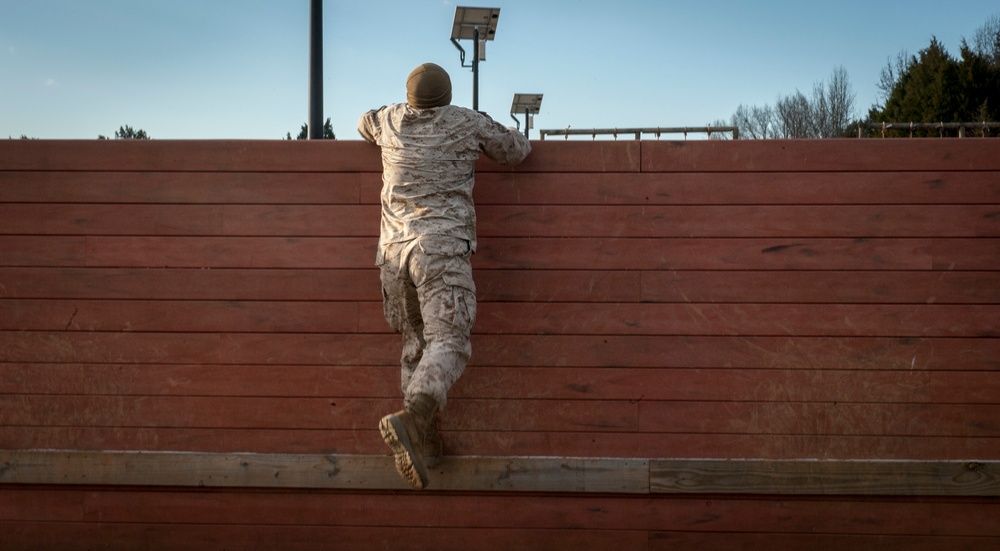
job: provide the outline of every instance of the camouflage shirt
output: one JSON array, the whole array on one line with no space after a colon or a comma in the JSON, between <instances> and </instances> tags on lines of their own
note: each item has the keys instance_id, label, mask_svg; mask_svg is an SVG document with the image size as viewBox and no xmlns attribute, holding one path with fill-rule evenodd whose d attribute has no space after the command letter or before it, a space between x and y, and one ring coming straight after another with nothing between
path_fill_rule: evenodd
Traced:
<instances>
[{"instance_id":1,"label":"camouflage shirt","mask_svg":"<svg viewBox=\"0 0 1000 551\"><path fill-rule=\"evenodd\" d=\"M415 109L404 103L392 105L365 113L359 120L358 129L364 140L380 146L383 165L382 208L380 250L387 244L404 242L425 236L446 236L468 240L474 252L476 245L476 219L472 193L474 182L474 164L481 152L500 164L517 164L530 153L530 144L524 136L512 128L508 128L473 110L451 105L428 109Z\"/></svg>"}]
</instances>

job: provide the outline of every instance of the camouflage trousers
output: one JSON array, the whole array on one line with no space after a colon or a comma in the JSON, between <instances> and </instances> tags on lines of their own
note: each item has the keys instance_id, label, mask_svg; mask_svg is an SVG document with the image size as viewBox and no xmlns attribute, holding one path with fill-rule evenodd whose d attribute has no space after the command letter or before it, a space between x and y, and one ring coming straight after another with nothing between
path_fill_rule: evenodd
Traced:
<instances>
[{"instance_id":1,"label":"camouflage trousers","mask_svg":"<svg viewBox=\"0 0 1000 551\"><path fill-rule=\"evenodd\" d=\"M471 355L470 335L476 316L475 286L472 277L470 243L462 239L431 236L403 243L389 244L379 251L377 262L380 268L385 319L393 329L402 334L401 383L405 407L417 394L428 394L436 399L439 409L444 410L448 391L461 375Z\"/></svg>"}]
</instances>

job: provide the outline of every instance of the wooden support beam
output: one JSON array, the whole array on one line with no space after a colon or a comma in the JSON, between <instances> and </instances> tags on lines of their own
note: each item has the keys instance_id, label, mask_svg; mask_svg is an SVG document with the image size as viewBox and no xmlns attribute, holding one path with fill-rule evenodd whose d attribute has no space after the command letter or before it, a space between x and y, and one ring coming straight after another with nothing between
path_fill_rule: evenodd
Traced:
<instances>
[{"instance_id":1,"label":"wooden support beam","mask_svg":"<svg viewBox=\"0 0 1000 551\"><path fill-rule=\"evenodd\" d=\"M826 495L958 496L1000 496L1000 461L924 461L902 460L666 460L650 461L650 493L704 493Z\"/></svg>"},{"instance_id":2,"label":"wooden support beam","mask_svg":"<svg viewBox=\"0 0 1000 551\"><path fill-rule=\"evenodd\" d=\"M765 460L592 458L571 457L485 457L463 456L449 458L431 473L431 491L546 492L644 494L865 495L921 496L1000 496L1000 461ZM0 450L0 484L107 485L193 487L294 488L353 490L402 490L408 488L396 473L390 456L353 455L51 450Z\"/></svg>"},{"instance_id":3,"label":"wooden support beam","mask_svg":"<svg viewBox=\"0 0 1000 551\"><path fill-rule=\"evenodd\" d=\"M409 488L396 473L392 456L293 454L45 450L2 450L0 454L0 483L226 487L296 488L367 490L400 490ZM639 459L557 458L552 457L453 457L431 471L433 489L449 491L592 492L605 493L648 493L648 461Z\"/></svg>"}]
</instances>

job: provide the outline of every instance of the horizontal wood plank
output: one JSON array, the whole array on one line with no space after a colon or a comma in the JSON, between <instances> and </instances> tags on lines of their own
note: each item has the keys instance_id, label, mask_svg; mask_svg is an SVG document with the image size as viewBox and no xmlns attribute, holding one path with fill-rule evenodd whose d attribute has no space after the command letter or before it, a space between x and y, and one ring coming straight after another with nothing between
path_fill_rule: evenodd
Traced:
<instances>
[{"instance_id":1,"label":"horizontal wood plank","mask_svg":"<svg viewBox=\"0 0 1000 551\"><path fill-rule=\"evenodd\" d=\"M947 272L724 270L709 271L561 270L475 270L478 302L639 302L668 303L788 303L891 304L1000 304L1000 273L992 271ZM377 267L362 269L253 269L197 270L178 268L46 268L0 267L0 298L68 299L132 299L139 297L155 300L344 300L381 301Z\"/></svg>"},{"instance_id":2,"label":"horizontal wood plank","mask_svg":"<svg viewBox=\"0 0 1000 551\"><path fill-rule=\"evenodd\" d=\"M219 172L211 171L189 172L167 172L146 170L125 172L91 171L76 172L36 171L4 171L2 175L4 185L0 187L0 202L19 203L158 204L252 204L355 205L361 203L361 189L365 189L370 204L378 204L378 190L381 184L381 175L376 172L339 172L335 173L313 172Z\"/></svg>"},{"instance_id":3,"label":"horizontal wood plank","mask_svg":"<svg viewBox=\"0 0 1000 551\"><path fill-rule=\"evenodd\" d=\"M485 173L476 175L475 199L478 205L734 205L909 205L1000 204L1000 173L995 171L953 172L930 171L858 172L713 172L607 173ZM378 203L380 185L362 187L363 202Z\"/></svg>"},{"instance_id":4,"label":"horizontal wood plank","mask_svg":"<svg viewBox=\"0 0 1000 551\"><path fill-rule=\"evenodd\" d=\"M1000 438L897 436L718 434L557 431L553 432L486 433L479 431L449 431L444 434L446 456L533 456L556 457L573 456L598 458L619 457L745 458L784 459L817 458L834 459L964 460L970 458L999 460ZM317 429L248 429L228 428L0 426L0 449L48 449L219 452L292 453L337 453L371 455L386 454L387 448L374 424L347 430Z\"/></svg>"},{"instance_id":5,"label":"horizontal wood plank","mask_svg":"<svg viewBox=\"0 0 1000 551\"><path fill-rule=\"evenodd\" d=\"M991 338L1000 336L1000 305L902 305L771 304L700 304L491 303L480 305L476 327L479 334L572 334L635 335L850 336L912 337L978 337ZM375 332L384 326L380 304L366 303L359 308L359 326L363 332ZM40 330L52 327L32 327Z\"/></svg>"},{"instance_id":6,"label":"horizontal wood plank","mask_svg":"<svg viewBox=\"0 0 1000 551\"><path fill-rule=\"evenodd\" d=\"M810 170L830 172L854 171L937 170L965 171L1000 170L1000 142L994 139L950 140L922 138L918 139L839 140L819 139L810 140L662 141L642 141L643 171L662 172L697 172L758 171L776 172Z\"/></svg>"},{"instance_id":7,"label":"horizontal wood plank","mask_svg":"<svg viewBox=\"0 0 1000 551\"><path fill-rule=\"evenodd\" d=\"M578 206L486 206L478 209L480 235L486 237L622 237L645 238L698 237L710 238L733 237L824 237L1000 237L1000 205L926 206L663 206Z\"/></svg>"},{"instance_id":8,"label":"horizontal wood plank","mask_svg":"<svg viewBox=\"0 0 1000 551\"><path fill-rule=\"evenodd\" d=\"M86 171L142 171L303 172L382 172L378 148L360 140L333 141L283 140L216 140L194 141L164 140L9 140L0 145L0 164L5 170ZM617 172L638 171L640 167L640 144L633 142L572 143L534 142L532 153L525 162L513 169L499 165L485 158L476 164L479 171L496 171Z\"/></svg>"},{"instance_id":9,"label":"horizontal wood plank","mask_svg":"<svg viewBox=\"0 0 1000 551\"><path fill-rule=\"evenodd\" d=\"M656 270L773 269L796 270L996 270L1000 265L1000 238L875 238L871 239L791 238L702 239L690 238L649 239L629 238L490 238L481 244L476 266L492 269L629 269ZM324 268L357 269L373 265L376 243L374 238L216 237L0 236L3 266L181 267L188 268Z\"/></svg>"},{"instance_id":10,"label":"horizontal wood plank","mask_svg":"<svg viewBox=\"0 0 1000 551\"><path fill-rule=\"evenodd\" d=\"M989 370L997 368L997 344L994 340L940 339L726 337L558 336L473 335L473 366L534 366L681 367L710 368L726 367L757 368L910 370L918 366L925 369L962 370ZM130 363L145 364L258 364L287 365L398 365L398 338L388 334L377 335L217 334L154 333L0 332L2 359L8 362Z\"/></svg>"},{"instance_id":11,"label":"horizontal wood plank","mask_svg":"<svg viewBox=\"0 0 1000 551\"><path fill-rule=\"evenodd\" d=\"M74 524L38 523L0 523L7 540L27 548L59 550L84 545L115 551L128 551L134 549L136 540L143 542L143 548L152 551L169 551L218 547L223 543L228 551L254 551L262 548L292 551L339 550L378 551L399 546L416 551L471 551L500 549L509 546L526 551L547 551L553 549L574 549L584 551L597 551L617 547L640 549L646 547L648 535L644 532L620 530L594 530L576 527L560 529L522 529L457 528L450 530L408 526L390 526L334 527L310 525L278 525L270 524L219 526L196 524L180 525L153 520L143 523L96 523Z\"/></svg>"},{"instance_id":12,"label":"horizontal wood plank","mask_svg":"<svg viewBox=\"0 0 1000 551\"><path fill-rule=\"evenodd\" d=\"M377 172L380 166L378 148L361 141L254 140L9 140L0 145L0 165L10 170L81 171L153 171L294 172Z\"/></svg>"},{"instance_id":13,"label":"horizontal wood plank","mask_svg":"<svg viewBox=\"0 0 1000 551\"><path fill-rule=\"evenodd\" d=\"M486 206L478 208L478 232L481 237L621 237L646 238L703 237L1000 237L1000 205L896 206L647 206L640 209L629 206L525 206ZM340 205L330 206L298 205L93 205L51 204L0 204L0 235L93 235L359 237L377 238L379 213L377 206Z\"/></svg>"},{"instance_id":14,"label":"horizontal wood plank","mask_svg":"<svg viewBox=\"0 0 1000 551\"><path fill-rule=\"evenodd\" d=\"M946 536L924 535L879 535L875 536L831 533L769 534L717 534L705 532L657 532L651 532L647 549L651 551L666 551L674 549L724 549L736 547L745 551L771 551L775 549L809 549L813 551L836 551L846 549L857 551L885 551L889 550L912 551L937 551L941 549L952 551L977 551L997 545L1000 541L991 537Z\"/></svg>"},{"instance_id":15,"label":"horizontal wood plank","mask_svg":"<svg viewBox=\"0 0 1000 551\"><path fill-rule=\"evenodd\" d=\"M916 369L956 371L992 371L1000 367L1000 339L938 338L690 336L534 335L474 335L471 366L513 366L675 368L750 368L777 369L905 371ZM34 363L187 364L242 365L399 366L399 336L391 334L232 334L210 333L124 333L16 331L0 333L0 362Z\"/></svg>"},{"instance_id":16,"label":"horizontal wood plank","mask_svg":"<svg viewBox=\"0 0 1000 551\"><path fill-rule=\"evenodd\" d=\"M382 416L398 410L401 399L271 397L101 396L2 395L0 405L7 411L5 423L15 426L96 427L136 428L151 427L178 428L347 430L357 427L375 427ZM636 431L639 424L637 404L624 401L559 402L548 400L467 400L448 402L446 427L450 430L495 431L596 431L607 432Z\"/></svg>"},{"instance_id":17,"label":"horizontal wood plank","mask_svg":"<svg viewBox=\"0 0 1000 551\"><path fill-rule=\"evenodd\" d=\"M631 400L514 400L453 399L449 401L442 419L443 430L514 433L570 431L584 433L638 432L660 434L749 434L784 435L1000 438L1000 406L985 404L904 404L844 403L651 401L641 396ZM399 398L381 399L366 398L126 396L18 395L0 397L0 403L6 410L7 423L13 426L152 428L220 428L240 430L347 430L357 427L375 427L382 416L398 409Z\"/></svg>"},{"instance_id":18,"label":"horizontal wood plank","mask_svg":"<svg viewBox=\"0 0 1000 551\"><path fill-rule=\"evenodd\" d=\"M864 271L766 271L645 271L641 273L641 301L646 302L807 303L854 304L862 303L961 304L1000 304L1000 273L994 271L958 272ZM481 272L475 276L482 279Z\"/></svg>"},{"instance_id":19,"label":"horizontal wood plank","mask_svg":"<svg viewBox=\"0 0 1000 551\"><path fill-rule=\"evenodd\" d=\"M329 301L357 300L374 301L381 300L378 270L374 265L363 269L263 269L241 268L222 270L151 268L26 268L16 267L0 268L0 298L71 299L130 299L143 298L151 300L276 300L299 301L306 300ZM633 288L631 297L639 293Z\"/></svg>"},{"instance_id":20,"label":"horizontal wood plank","mask_svg":"<svg viewBox=\"0 0 1000 551\"><path fill-rule=\"evenodd\" d=\"M630 238L490 238L482 241L473 265L481 269L586 270L906 270L993 270L1000 266L1000 238L884 238L862 239L784 238L652 239ZM3 266L234 268L358 269L373 266L377 244L374 238L210 237L52 236L0 236Z\"/></svg>"},{"instance_id":21,"label":"horizontal wood plank","mask_svg":"<svg viewBox=\"0 0 1000 551\"><path fill-rule=\"evenodd\" d=\"M1000 204L1000 171L954 172L899 172L694 173L477 172L474 196L477 205L637 205L929 205ZM30 203L290 205L379 205L382 175L377 172L160 172L146 170L133 172L4 171L0 195L0 203Z\"/></svg>"},{"instance_id":22,"label":"horizontal wood plank","mask_svg":"<svg viewBox=\"0 0 1000 551\"><path fill-rule=\"evenodd\" d=\"M650 462L650 491L655 492L727 493L742 492L762 494L786 493L816 494L897 495L947 495L955 488L964 486L969 495L995 495L1000 484L1000 472L995 464L973 461L952 463L883 461L763 461L759 460L695 461L659 460Z\"/></svg>"},{"instance_id":23,"label":"horizontal wood plank","mask_svg":"<svg viewBox=\"0 0 1000 551\"><path fill-rule=\"evenodd\" d=\"M456 400L468 399L609 400L868 403L897 404L995 404L1000 388L1000 371L948 371L926 370L924 364L915 364L907 371L875 371L780 369L669 369L574 367L495 367L475 366L466 372L449 394ZM399 398L399 367L395 366L335 366L66 364L1 363L0 368L0 393L34 395L305 397Z\"/></svg>"},{"instance_id":24,"label":"horizontal wood plank","mask_svg":"<svg viewBox=\"0 0 1000 551\"><path fill-rule=\"evenodd\" d=\"M1000 465L993 461L939 462L907 461L747 461L610 459L517 457L451 458L433 471L434 491L465 490L560 492L747 494L999 496L1000 492ZM49 450L43 451L0 451L0 478L4 483L166 486L359 489L405 489L388 456L181 453L99 452Z\"/></svg>"},{"instance_id":25,"label":"horizontal wood plank","mask_svg":"<svg viewBox=\"0 0 1000 551\"><path fill-rule=\"evenodd\" d=\"M904 500L893 497L785 496L780 501L761 496L715 496L710 500L681 493L656 493L639 500L626 496L535 493L524 495L508 492L469 495L446 492L415 492L313 491L238 489L158 488L156 505L136 506L145 502L143 490L117 486L105 487L58 485L31 488L8 485L0 487L0 520L35 519L46 522L74 522L99 519L106 523L170 522L175 524L256 525L296 525L307 517L312 523L333 527L380 526L380 517L405 513L416 525L439 528L521 528L540 529L587 525L592 530L639 529L723 534L768 533L772 534L831 533L848 530L855 534L914 534L948 536L999 536L1000 527L991 522L1000 506L995 500L979 497L928 497L918 500ZM955 514L956 505L968 505L967 514Z\"/></svg>"},{"instance_id":26,"label":"horizontal wood plank","mask_svg":"<svg viewBox=\"0 0 1000 551\"><path fill-rule=\"evenodd\" d=\"M476 328L477 334L608 335L865 336L896 337L997 337L1000 305L916 305L742 304L548 303L519 302L515 303L480 303ZM0 299L0 330L66 331L93 331L277 333L390 333L381 302L313 301L230 301L60 300Z\"/></svg>"}]
</instances>

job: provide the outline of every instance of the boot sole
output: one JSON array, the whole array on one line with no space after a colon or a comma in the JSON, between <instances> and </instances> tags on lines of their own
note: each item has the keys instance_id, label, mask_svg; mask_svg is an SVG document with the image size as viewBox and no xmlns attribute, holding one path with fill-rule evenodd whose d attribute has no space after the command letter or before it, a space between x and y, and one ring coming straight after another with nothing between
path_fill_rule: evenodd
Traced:
<instances>
[{"instance_id":1,"label":"boot sole","mask_svg":"<svg viewBox=\"0 0 1000 551\"><path fill-rule=\"evenodd\" d=\"M416 454L402 422L394 415L387 415L380 420L379 429L384 440L391 450L394 456L396 469L403 478L411 485L418 490L423 489L427 486L429 477L424 463Z\"/></svg>"}]
</instances>

